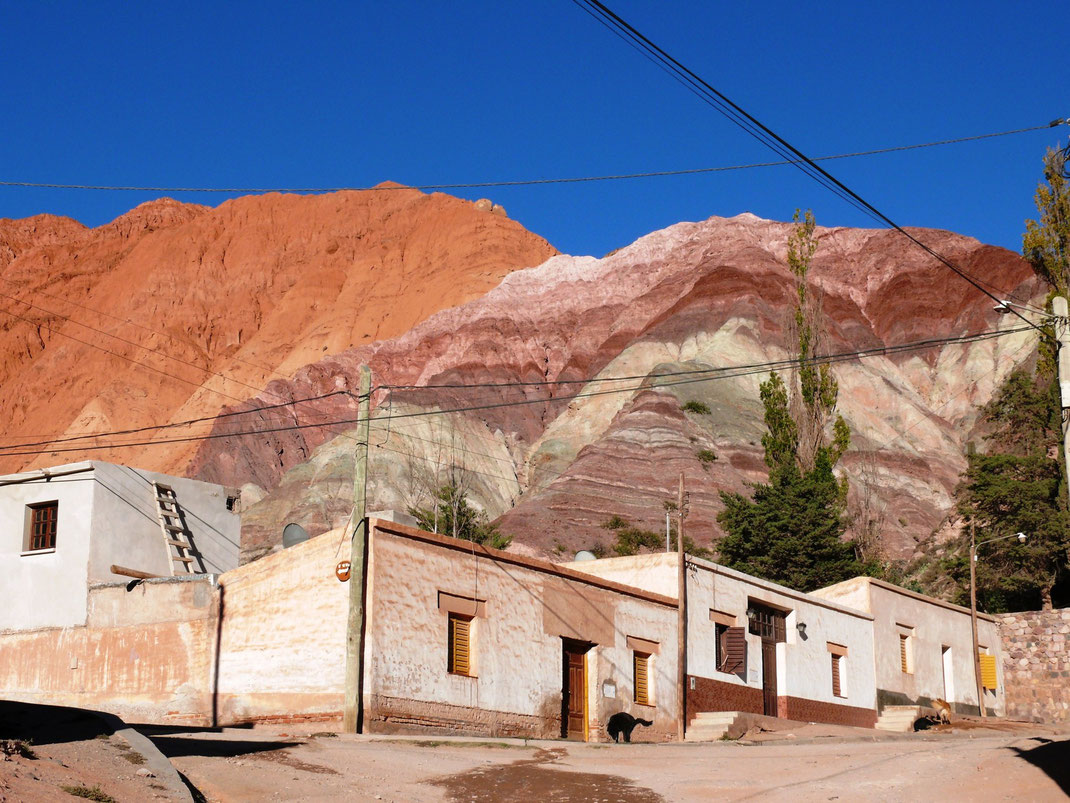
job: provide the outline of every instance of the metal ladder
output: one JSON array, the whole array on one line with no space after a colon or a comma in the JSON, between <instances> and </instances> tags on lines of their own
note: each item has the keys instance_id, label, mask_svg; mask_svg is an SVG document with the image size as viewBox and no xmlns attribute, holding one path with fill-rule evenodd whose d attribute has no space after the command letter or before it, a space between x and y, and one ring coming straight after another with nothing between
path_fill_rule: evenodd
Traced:
<instances>
[{"instance_id":1,"label":"metal ladder","mask_svg":"<svg viewBox=\"0 0 1070 803\"><path fill-rule=\"evenodd\" d=\"M158 518L168 555L170 565L171 575L195 573L193 567L194 557L200 557L195 552L189 538L189 534L182 522L181 513L175 492L170 486L157 482L153 482L153 488L158 514Z\"/></svg>"}]
</instances>

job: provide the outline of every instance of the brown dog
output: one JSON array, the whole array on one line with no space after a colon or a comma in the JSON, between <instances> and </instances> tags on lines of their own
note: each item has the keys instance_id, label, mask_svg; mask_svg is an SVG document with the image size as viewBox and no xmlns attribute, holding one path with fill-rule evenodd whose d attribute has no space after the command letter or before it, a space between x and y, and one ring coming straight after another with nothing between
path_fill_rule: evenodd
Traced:
<instances>
[{"instance_id":1,"label":"brown dog","mask_svg":"<svg viewBox=\"0 0 1070 803\"><path fill-rule=\"evenodd\" d=\"M939 720L943 724L950 724L951 720L951 708L947 701L937 698L932 700L932 706L936 709Z\"/></svg>"}]
</instances>

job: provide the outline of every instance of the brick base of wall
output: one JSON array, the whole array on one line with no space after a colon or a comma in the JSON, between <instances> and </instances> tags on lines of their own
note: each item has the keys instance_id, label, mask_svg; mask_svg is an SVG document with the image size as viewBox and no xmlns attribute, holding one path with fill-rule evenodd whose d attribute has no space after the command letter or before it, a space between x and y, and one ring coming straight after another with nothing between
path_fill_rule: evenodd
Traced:
<instances>
[{"instance_id":1,"label":"brick base of wall","mask_svg":"<svg viewBox=\"0 0 1070 803\"><path fill-rule=\"evenodd\" d=\"M761 688L740 685L698 676L689 676L686 708L689 723L699 712L736 711L758 714L764 714L764 698ZM777 716L786 719L871 728L875 726L877 715L876 710L786 696L779 696ZM692 680L695 688L689 688Z\"/></svg>"},{"instance_id":2,"label":"brick base of wall","mask_svg":"<svg viewBox=\"0 0 1070 803\"><path fill-rule=\"evenodd\" d=\"M868 728L875 727L877 715L875 710L781 695L778 699L778 717L807 722L816 722Z\"/></svg>"},{"instance_id":3,"label":"brick base of wall","mask_svg":"<svg viewBox=\"0 0 1070 803\"><path fill-rule=\"evenodd\" d=\"M739 711L762 714L764 710L762 689L696 676L689 676L686 703L686 711L689 722L700 712ZM693 681L695 688L690 688Z\"/></svg>"},{"instance_id":4,"label":"brick base of wall","mask_svg":"<svg viewBox=\"0 0 1070 803\"><path fill-rule=\"evenodd\" d=\"M367 731L379 733L421 733L529 738L559 738L561 730L560 715L541 717L438 703L375 695L370 700L365 710L364 723Z\"/></svg>"}]
</instances>

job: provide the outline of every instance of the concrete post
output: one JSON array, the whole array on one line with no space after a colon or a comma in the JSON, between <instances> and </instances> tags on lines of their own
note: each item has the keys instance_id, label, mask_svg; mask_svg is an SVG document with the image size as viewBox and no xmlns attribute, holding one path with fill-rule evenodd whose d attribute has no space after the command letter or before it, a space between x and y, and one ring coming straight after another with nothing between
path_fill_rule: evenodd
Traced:
<instances>
[{"instance_id":1,"label":"concrete post","mask_svg":"<svg viewBox=\"0 0 1070 803\"><path fill-rule=\"evenodd\" d=\"M343 726L345 732L355 733L362 731L363 710L364 606L365 577L367 544L366 489L370 423L370 401L371 373L368 365L362 365L360 371L360 383L358 415L358 430L354 470L354 506L351 518L352 531L350 557L349 600L347 627L346 666Z\"/></svg>"}]
</instances>

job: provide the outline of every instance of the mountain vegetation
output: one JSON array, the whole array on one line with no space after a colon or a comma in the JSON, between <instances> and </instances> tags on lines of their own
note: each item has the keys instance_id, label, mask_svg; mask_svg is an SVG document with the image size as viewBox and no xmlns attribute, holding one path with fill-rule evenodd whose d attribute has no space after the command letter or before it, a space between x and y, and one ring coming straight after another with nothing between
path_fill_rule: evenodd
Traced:
<instances>
[{"instance_id":1,"label":"mountain vegetation","mask_svg":"<svg viewBox=\"0 0 1070 803\"><path fill-rule=\"evenodd\" d=\"M512 537L501 533L496 525L489 522L486 513L471 506L464 489L458 482L449 482L436 490L434 494L434 502L430 508L409 507L408 513L414 516L422 529L477 543L494 549L505 549L512 541Z\"/></svg>"},{"instance_id":2,"label":"mountain vegetation","mask_svg":"<svg viewBox=\"0 0 1070 803\"><path fill-rule=\"evenodd\" d=\"M614 556L626 556L665 551L665 534L635 526L629 521L616 514L602 524L603 528L613 532L616 537L610 548ZM684 550L686 554L705 559L713 559L712 550L698 545L684 533ZM675 551L678 547L676 522L670 521L669 551Z\"/></svg>"}]
</instances>

